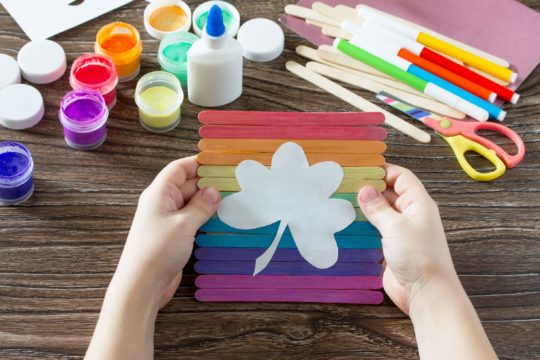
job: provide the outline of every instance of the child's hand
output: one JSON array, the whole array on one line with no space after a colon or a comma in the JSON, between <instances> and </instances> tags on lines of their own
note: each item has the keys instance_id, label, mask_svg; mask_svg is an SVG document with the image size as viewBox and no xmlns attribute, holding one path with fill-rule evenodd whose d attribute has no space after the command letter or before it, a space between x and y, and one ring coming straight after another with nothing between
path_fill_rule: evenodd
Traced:
<instances>
[{"instance_id":1,"label":"child's hand","mask_svg":"<svg viewBox=\"0 0 540 360\"><path fill-rule=\"evenodd\" d=\"M381 231L384 255L387 264L383 277L384 288L387 294L399 308L407 314L409 313L409 306L420 289L433 280L441 280L452 284L457 278L450 254L437 206L416 176L409 170L393 165L386 165L387 174L386 179L389 188L381 195L373 187L367 187L361 190L358 199L362 210L369 221Z\"/></svg>"},{"instance_id":2,"label":"child's hand","mask_svg":"<svg viewBox=\"0 0 540 360\"><path fill-rule=\"evenodd\" d=\"M159 173L151 185L142 193L129 235L118 268L117 272L138 280L137 282L147 281L156 284L156 291L159 296L159 307L163 306L171 299L179 285L182 275L182 271L191 255L196 232L217 210L220 200L220 193L214 188L198 190L196 173L198 166L194 156L172 162Z\"/></svg>"}]
</instances>

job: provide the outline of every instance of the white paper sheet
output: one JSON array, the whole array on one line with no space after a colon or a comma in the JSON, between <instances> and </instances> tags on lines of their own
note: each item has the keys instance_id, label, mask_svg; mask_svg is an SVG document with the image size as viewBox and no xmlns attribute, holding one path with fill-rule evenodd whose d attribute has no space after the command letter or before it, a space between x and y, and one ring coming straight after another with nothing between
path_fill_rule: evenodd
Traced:
<instances>
[{"instance_id":1,"label":"white paper sheet","mask_svg":"<svg viewBox=\"0 0 540 360\"><path fill-rule=\"evenodd\" d=\"M84 0L81 4L75 5L69 5L76 0L0 0L0 4L2 4L23 30L31 40L43 40L70 29L95 18L133 1L134 0Z\"/></svg>"},{"instance_id":2,"label":"white paper sheet","mask_svg":"<svg viewBox=\"0 0 540 360\"><path fill-rule=\"evenodd\" d=\"M323 162L310 166L302 147L295 143L289 142L280 146L273 156L270 170L260 163L252 160L243 161L237 166L236 176L242 191L224 198L218 210L218 217L225 223L237 229L254 229L280 221L280 225L273 243L256 261L254 275L263 270L269 263L277 247L287 225L302 257L316 268L327 269L338 261L338 249L334 234L344 229L354 221L356 214L353 206L349 201L340 199L330 199L343 180L343 170L336 162Z\"/></svg>"}]
</instances>

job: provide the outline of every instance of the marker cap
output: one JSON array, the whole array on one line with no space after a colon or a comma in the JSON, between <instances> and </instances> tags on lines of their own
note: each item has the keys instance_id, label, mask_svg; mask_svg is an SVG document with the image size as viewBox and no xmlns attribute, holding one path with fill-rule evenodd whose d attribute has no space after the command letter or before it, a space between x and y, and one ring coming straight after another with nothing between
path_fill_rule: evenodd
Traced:
<instances>
[{"instance_id":1,"label":"marker cap","mask_svg":"<svg viewBox=\"0 0 540 360\"><path fill-rule=\"evenodd\" d=\"M0 90L0 124L10 129L17 130L21 130L29 128L37 124L43 118L44 112L44 101L39 91L33 87L25 84L15 84Z\"/></svg>"},{"instance_id":2,"label":"marker cap","mask_svg":"<svg viewBox=\"0 0 540 360\"><path fill-rule=\"evenodd\" d=\"M247 21L241 26L237 38L242 45L243 49L243 54L246 59L252 60L258 62L266 62L271 61L280 56L284 49L284 42L285 40L283 31L277 23L268 19L258 18Z\"/></svg>"},{"instance_id":3,"label":"marker cap","mask_svg":"<svg viewBox=\"0 0 540 360\"><path fill-rule=\"evenodd\" d=\"M19 66L15 59L5 54L0 54L0 69L2 69L0 72L0 89L1 89L7 86L20 83L21 79L21 74Z\"/></svg>"},{"instance_id":4,"label":"marker cap","mask_svg":"<svg viewBox=\"0 0 540 360\"><path fill-rule=\"evenodd\" d=\"M23 77L28 81L37 84L44 84L51 83L59 79L64 73L67 66L65 53L63 49L58 43L48 40L41 40L39 41L32 41L23 46L20 50L17 58Z\"/></svg>"}]
</instances>

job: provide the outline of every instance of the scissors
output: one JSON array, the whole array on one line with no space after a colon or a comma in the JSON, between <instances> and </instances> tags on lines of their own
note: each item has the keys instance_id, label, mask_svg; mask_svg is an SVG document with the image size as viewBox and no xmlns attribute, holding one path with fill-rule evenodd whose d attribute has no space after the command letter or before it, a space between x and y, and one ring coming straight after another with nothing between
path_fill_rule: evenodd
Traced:
<instances>
[{"instance_id":1,"label":"scissors","mask_svg":"<svg viewBox=\"0 0 540 360\"><path fill-rule=\"evenodd\" d=\"M463 170L473 179L479 181L489 181L497 179L505 173L506 169L515 167L523 160L525 153L525 144L519 135L511 129L501 124L490 122L463 121L447 117L443 117L415 107L385 92L381 92L376 96L379 100L420 121L437 132L450 146ZM512 156L492 141L476 133L481 130L490 130L503 135L511 140L517 146L517 153ZM495 169L490 172L479 172L467 160L464 154L470 151L476 152L494 165Z\"/></svg>"}]
</instances>

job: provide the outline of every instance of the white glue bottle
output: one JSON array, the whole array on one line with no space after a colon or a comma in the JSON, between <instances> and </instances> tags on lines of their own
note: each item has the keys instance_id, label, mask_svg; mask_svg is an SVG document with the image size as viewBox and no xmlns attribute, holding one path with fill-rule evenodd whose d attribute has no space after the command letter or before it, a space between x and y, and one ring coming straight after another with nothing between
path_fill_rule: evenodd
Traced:
<instances>
[{"instance_id":1,"label":"white glue bottle","mask_svg":"<svg viewBox=\"0 0 540 360\"><path fill-rule=\"evenodd\" d=\"M210 10L202 38L194 43L187 53L188 87L188 98L191 103L205 107L218 107L229 103L237 99L242 93L243 63L243 52L241 44L236 40L228 35L224 25L222 12L218 5L214 5Z\"/></svg>"}]
</instances>

